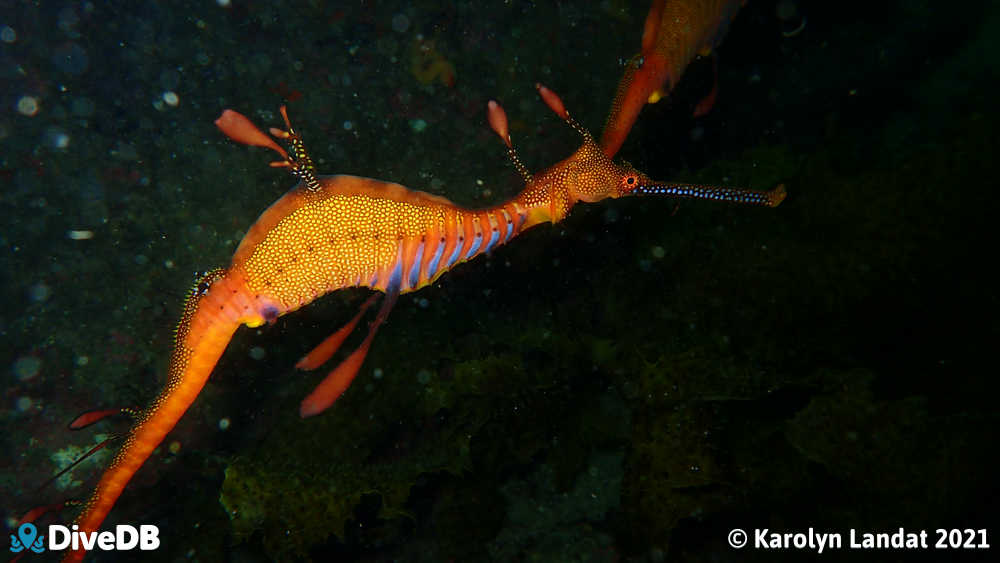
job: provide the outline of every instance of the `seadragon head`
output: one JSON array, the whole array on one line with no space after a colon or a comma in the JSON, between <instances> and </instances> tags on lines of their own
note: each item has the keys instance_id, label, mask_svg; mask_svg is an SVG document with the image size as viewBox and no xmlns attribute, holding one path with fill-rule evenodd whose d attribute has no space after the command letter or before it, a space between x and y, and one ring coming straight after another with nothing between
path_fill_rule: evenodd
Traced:
<instances>
[{"instance_id":1,"label":"seadragon head","mask_svg":"<svg viewBox=\"0 0 1000 563\"><path fill-rule=\"evenodd\" d=\"M535 84L540 96L552 111L583 137L583 143L572 155L536 175L530 174L517 156L510 139L506 116L502 108L494 100L488 103L488 114L490 125L507 146L510 158L527 183L521 198L530 204L543 204L551 208L551 216L544 219L555 222L561 220L572 206L579 201L596 202L604 199L638 195L646 195L728 202L747 205L773 207L781 203L786 194L783 184L766 191L739 188L655 181L626 162L614 162L596 142L590 133L571 116L558 96L543 85Z\"/></svg>"}]
</instances>

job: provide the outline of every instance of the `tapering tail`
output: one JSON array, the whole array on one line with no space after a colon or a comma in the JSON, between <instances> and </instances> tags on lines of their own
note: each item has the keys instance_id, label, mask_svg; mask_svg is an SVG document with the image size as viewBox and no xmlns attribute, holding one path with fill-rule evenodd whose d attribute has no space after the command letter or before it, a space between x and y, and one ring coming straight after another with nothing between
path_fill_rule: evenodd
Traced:
<instances>
[{"instance_id":1,"label":"tapering tail","mask_svg":"<svg viewBox=\"0 0 1000 563\"><path fill-rule=\"evenodd\" d=\"M204 386L235 331L245 319L240 316L241 311L220 299L220 295L231 294L232 282L218 271L209 274L192 290L176 334L176 342L171 360L167 384L149 408L140 415L110 466L103 474L93 494L76 520L79 532L89 534L97 531L131 479L173 428L197 397ZM81 544L66 552L63 561L81 561L87 552Z\"/></svg>"}]
</instances>

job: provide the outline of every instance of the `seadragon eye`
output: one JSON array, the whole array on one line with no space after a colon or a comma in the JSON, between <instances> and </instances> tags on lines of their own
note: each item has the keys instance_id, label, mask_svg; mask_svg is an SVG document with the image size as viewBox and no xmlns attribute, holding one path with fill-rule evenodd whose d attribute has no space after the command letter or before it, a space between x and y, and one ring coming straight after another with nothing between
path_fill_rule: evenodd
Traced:
<instances>
[{"instance_id":1,"label":"seadragon eye","mask_svg":"<svg viewBox=\"0 0 1000 563\"><path fill-rule=\"evenodd\" d=\"M633 174L629 174L622 179L621 186L621 193L626 194L631 193L639 184L638 177Z\"/></svg>"}]
</instances>

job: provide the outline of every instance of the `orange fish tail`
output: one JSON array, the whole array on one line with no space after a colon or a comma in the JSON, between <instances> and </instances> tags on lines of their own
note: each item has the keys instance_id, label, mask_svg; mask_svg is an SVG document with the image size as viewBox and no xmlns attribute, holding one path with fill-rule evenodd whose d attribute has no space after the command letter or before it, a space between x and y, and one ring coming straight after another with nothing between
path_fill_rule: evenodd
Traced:
<instances>
[{"instance_id":1,"label":"orange fish tail","mask_svg":"<svg viewBox=\"0 0 1000 563\"><path fill-rule=\"evenodd\" d=\"M640 53L630 59L620 82L601 137L600 145L608 157L613 157L624 142L644 105L658 100L669 94L696 55L709 53L721 40L744 0L679 0L666 3L662 0L654 0L645 23Z\"/></svg>"}]
</instances>

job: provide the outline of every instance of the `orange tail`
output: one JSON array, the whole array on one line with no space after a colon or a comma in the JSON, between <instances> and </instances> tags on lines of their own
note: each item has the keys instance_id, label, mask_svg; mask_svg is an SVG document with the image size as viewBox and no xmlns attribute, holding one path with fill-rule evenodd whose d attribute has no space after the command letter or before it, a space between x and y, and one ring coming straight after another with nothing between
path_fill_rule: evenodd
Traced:
<instances>
[{"instance_id":1,"label":"orange tail","mask_svg":"<svg viewBox=\"0 0 1000 563\"><path fill-rule=\"evenodd\" d=\"M616 154L624 142L645 104L654 103L668 94L680 79L691 60L698 54L706 55L720 42L732 20L745 0L678 0L667 3L663 0L654 0L645 22L640 53L630 59L620 82L599 143L609 159Z\"/></svg>"},{"instance_id":2,"label":"orange tail","mask_svg":"<svg viewBox=\"0 0 1000 563\"><path fill-rule=\"evenodd\" d=\"M259 326L264 319L246 315L248 307L238 284L220 271L209 273L196 287L189 297L176 334L176 341L170 364L167 384L150 407L138 416L137 421L112 463L102 476L94 492L76 522L80 532L89 533L97 531L131 479L173 428L197 397L237 328L243 323ZM87 552L81 548L66 552L63 561L81 561Z\"/></svg>"}]
</instances>

